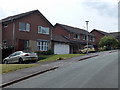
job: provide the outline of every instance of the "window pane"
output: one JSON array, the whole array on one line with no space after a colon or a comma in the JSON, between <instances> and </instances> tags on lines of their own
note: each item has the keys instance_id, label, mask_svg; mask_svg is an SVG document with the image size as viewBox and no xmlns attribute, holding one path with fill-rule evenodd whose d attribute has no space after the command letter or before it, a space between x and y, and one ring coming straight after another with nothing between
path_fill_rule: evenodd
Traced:
<instances>
[{"instance_id":1,"label":"window pane","mask_svg":"<svg viewBox=\"0 0 120 90\"><path fill-rule=\"evenodd\" d=\"M19 23L19 30L25 30L25 25L26 27L25 23Z\"/></svg>"},{"instance_id":2,"label":"window pane","mask_svg":"<svg viewBox=\"0 0 120 90\"><path fill-rule=\"evenodd\" d=\"M46 34L49 34L49 28L45 28L46 32Z\"/></svg>"},{"instance_id":3,"label":"window pane","mask_svg":"<svg viewBox=\"0 0 120 90\"><path fill-rule=\"evenodd\" d=\"M47 34L49 34L49 28L44 27L40 26L38 26L38 33Z\"/></svg>"},{"instance_id":4,"label":"window pane","mask_svg":"<svg viewBox=\"0 0 120 90\"><path fill-rule=\"evenodd\" d=\"M43 27L39 26L38 27L38 33L42 33L42 29L41 28Z\"/></svg>"},{"instance_id":5,"label":"window pane","mask_svg":"<svg viewBox=\"0 0 120 90\"><path fill-rule=\"evenodd\" d=\"M24 23L20 22L19 25L19 30L24 31L30 31L30 24L26 23Z\"/></svg>"},{"instance_id":6,"label":"window pane","mask_svg":"<svg viewBox=\"0 0 120 90\"><path fill-rule=\"evenodd\" d=\"M26 26L26 30L29 31L30 31L30 24L27 23Z\"/></svg>"}]
</instances>

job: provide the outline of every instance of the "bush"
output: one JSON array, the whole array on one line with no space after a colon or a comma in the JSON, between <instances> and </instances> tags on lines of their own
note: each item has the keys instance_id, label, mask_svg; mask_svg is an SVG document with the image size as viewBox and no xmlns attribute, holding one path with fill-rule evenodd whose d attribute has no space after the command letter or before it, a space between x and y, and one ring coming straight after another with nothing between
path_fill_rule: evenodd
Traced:
<instances>
[{"instance_id":1,"label":"bush","mask_svg":"<svg viewBox=\"0 0 120 90\"><path fill-rule=\"evenodd\" d=\"M111 50L117 48L118 46L119 41L115 38L111 36L105 36L102 38L101 39L99 43L99 46L102 47L106 46L105 50L106 49L107 50Z\"/></svg>"},{"instance_id":2,"label":"bush","mask_svg":"<svg viewBox=\"0 0 120 90\"><path fill-rule=\"evenodd\" d=\"M49 51L36 51L36 52L38 56L41 55L52 55L53 54L52 50L47 50Z\"/></svg>"}]
</instances>

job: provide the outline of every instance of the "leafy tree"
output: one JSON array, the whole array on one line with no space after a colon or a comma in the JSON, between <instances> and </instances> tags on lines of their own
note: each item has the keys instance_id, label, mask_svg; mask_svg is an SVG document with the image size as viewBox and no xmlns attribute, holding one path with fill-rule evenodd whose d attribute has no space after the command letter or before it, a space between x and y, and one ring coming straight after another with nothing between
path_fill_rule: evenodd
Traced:
<instances>
[{"instance_id":1,"label":"leafy tree","mask_svg":"<svg viewBox=\"0 0 120 90\"><path fill-rule=\"evenodd\" d=\"M115 38L111 36L104 36L103 39L102 37L99 43L99 44L101 47L105 47L107 51L108 50L113 49L117 48L117 47L119 43L119 41Z\"/></svg>"}]
</instances>

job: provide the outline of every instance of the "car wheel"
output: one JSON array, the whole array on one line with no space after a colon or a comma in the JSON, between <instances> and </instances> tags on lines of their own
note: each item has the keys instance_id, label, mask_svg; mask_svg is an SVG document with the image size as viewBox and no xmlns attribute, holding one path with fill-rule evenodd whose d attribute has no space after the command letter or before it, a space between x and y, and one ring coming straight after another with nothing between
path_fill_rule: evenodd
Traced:
<instances>
[{"instance_id":1,"label":"car wheel","mask_svg":"<svg viewBox=\"0 0 120 90\"><path fill-rule=\"evenodd\" d=\"M21 58L19 58L19 64L22 64L23 63L23 59Z\"/></svg>"},{"instance_id":2,"label":"car wheel","mask_svg":"<svg viewBox=\"0 0 120 90\"><path fill-rule=\"evenodd\" d=\"M8 64L8 61L6 60L5 59L4 64Z\"/></svg>"}]
</instances>

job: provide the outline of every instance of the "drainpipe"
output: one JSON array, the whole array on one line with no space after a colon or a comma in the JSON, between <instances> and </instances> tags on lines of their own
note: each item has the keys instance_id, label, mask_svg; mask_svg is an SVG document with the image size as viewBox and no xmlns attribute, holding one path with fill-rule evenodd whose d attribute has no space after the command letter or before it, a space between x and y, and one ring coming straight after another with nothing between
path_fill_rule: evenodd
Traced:
<instances>
[{"instance_id":1,"label":"drainpipe","mask_svg":"<svg viewBox=\"0 0 120 90\"><path fill-rule=\"evenodd\" d=\"M53 40L52 35L53 31L52 33L53 28L52 26L51 30L50 34L51 32L50 39L51 37L50 46L51 51L52 49L52 38Z\"/></svg>"},{"instance_id":2,"label":"drainpipe","mask_svg":"<svg viewBox=\"0 0 120 90\"><path fill-rule=\"evenodd\" d=\"M15 50L15 23L13 21L13 40L14 52Z\"/></svg>"}]
</instances>

